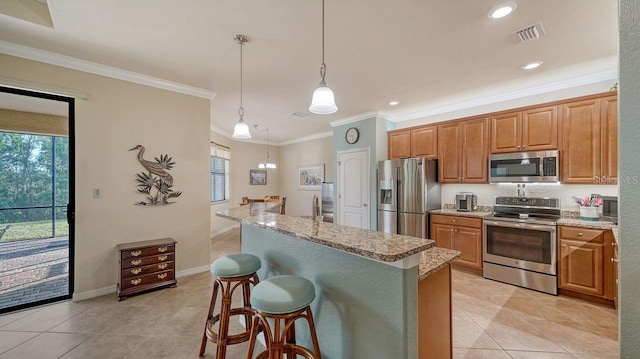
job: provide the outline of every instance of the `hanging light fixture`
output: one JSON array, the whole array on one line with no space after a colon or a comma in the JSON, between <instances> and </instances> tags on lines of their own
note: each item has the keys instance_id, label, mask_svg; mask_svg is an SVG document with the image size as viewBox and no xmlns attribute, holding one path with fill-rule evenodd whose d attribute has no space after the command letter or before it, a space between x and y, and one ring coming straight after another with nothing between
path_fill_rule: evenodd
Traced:
<instances>
[{"instance_id":1,"label":"hanging light fixture","mask_svg":"<svg viewBox=\"0 0 640 359\"><path fill-rule=\"evenodd\" d=\"M245 123L243 118L244 112L242 97L242 78L242 49L245 43L247 43L248 39L245 35L235 35L234 38L235 42L240 45L240 106L238 111L239 119L234 126L234 130L232 136L235 139L250 139L251 135L249 131L249 126Z\"/></svg>"},{"instance_id":2,"label":"hanging light fixture","mask_svg":"<svg viewBox=\"0 0 640 359\"><path fill-rule=\"evenodd\" d=\"M324 62L324 22L325 24L324 15L324 0L322 0L322 62L320 72L321 76L321 80L318 87L313 93L312 102L309 108L309 111L315 114L331 114L337 112L337 107L335 103L334 94L332 90L327 85L325 81L326 70L326 66Z\"/></svg>"},{"instance_id":3,"label":"hanging light fixture","mask_svg":"<svg viewBox=\"0 0 640 359\"><path fill-rule=\"evenodd\" d=\"M258 125L254 125L254 127L257 131L264 132L266 131L267 135L267 155L266 160L259 163L258 168L261 169L275 169L277 168L276 164L270 161L269 148L269 129L263 130L258 130Z\"/></svg>"}]
</instances>

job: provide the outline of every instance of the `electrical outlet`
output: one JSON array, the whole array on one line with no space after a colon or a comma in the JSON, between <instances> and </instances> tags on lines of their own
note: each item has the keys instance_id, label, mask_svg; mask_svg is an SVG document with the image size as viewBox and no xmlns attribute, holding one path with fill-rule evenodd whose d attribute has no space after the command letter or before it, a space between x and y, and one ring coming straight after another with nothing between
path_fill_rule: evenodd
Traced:
<instances>
[{"instance_id":1,"label":"electrical outlet","mask_svg":"<svg viewBox=\"0 0 640 359\"><path fill-rule=\"evenodd\" d=\"M101 192L100 188L93 188L93 197L94 199L98 199L101 198Z\"/></svg>"}]
</instances>

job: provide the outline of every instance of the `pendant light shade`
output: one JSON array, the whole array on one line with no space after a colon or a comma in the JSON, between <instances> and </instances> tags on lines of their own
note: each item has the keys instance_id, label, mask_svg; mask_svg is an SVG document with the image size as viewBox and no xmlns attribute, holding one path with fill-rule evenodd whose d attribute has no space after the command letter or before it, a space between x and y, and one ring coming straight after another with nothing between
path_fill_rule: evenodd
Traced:
<instances>
[{"instance_id":1,"label":"pendant light shade","mask_svg":"<svg viewBox=\"0 0 640 359\"><path fill-rule=\"evenodd\" d=\"M326 66L324 62L324 0L322 0L322 62L320 71L321 79L319 86L314 92L312 98L312 102L309 108L309 111L315 114L331 114L336 112L338 108L335 103L334 93L327 85L325 81L326 71Z\"/></svg>"},{"instance_id":2,"label":"pendant light shade","mask_svg":"<svg viewBox=\"0 0 640 359\"><path fill-rule=\"evenodd\" d=\"M251 135L249 130L249 126L243 121L242 116L234 126L234 130L232 136L233 138L238 139L250 139Z\"/></svg>"},{"instance_id":3,"label":"pendant light shade","mask_svg":"<svg viewBox=\"0 0 640 359\"><path fill-rule=\"evenodd\" d=\"M258 125L254 125L254 127L257 131L262 132L266 131L267 133L267 151L266 156L267 154L266 160L259 163L258 168L261 169L275 169L277 168L276 164L270 161L269 148L269 129L264 130L260 130L258 129Z\"/></svg>"},{"instance_id":4,"label":"pendant light shade","mask_svg":"<svg viewBox=\"0 0 640 359\"><path fill-rule=\"evenodd\" d=\"M240 45L240 107L238 111L239 119L234 126L234 130L231 138L238 139L250 139L251 136L248 125L243 120L244 111L242 97L243 92L242 91L243 74L242 69L242 48L245 43L247 43L248 39L245 35L234 35L234 41Z\"/></svg>"}]
</instances>

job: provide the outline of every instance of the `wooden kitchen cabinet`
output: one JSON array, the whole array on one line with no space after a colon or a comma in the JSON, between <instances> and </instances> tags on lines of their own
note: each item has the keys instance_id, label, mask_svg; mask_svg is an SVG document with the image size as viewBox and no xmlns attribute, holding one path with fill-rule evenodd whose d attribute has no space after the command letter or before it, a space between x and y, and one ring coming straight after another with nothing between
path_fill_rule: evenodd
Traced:
<instances>
[{"instance_id":1,"label":"wooden kitchen cabinet","mask_svg":"<svg viewBox=\"0 0 640 359\"><path fill-rule=\"evenodd\" d=\"M479 118L450 123L438 126L438 151L439 181L445 183L458 183L462 182L469 183L486 183L488 180L488 145L489 141L488 118Z\"/></svg>"},{"instance_id":2,"label":"wooden kitchen cabinet","mask_svg":"<svg viewBox=\"0 0 640 359\"><path fill-rule=\"evenodd\" d=\"M431 216L431 231L430 235L431 239L435 241L436 246L444 248L453 249L461 252L460 258L454 262L454 264L476 269L482 269L482 220L478 218L435 214Z\"/></svg>"},{"instance_id":3,"label":"wooden kitchen cabinet","mask_svg":"<svg viewBox=\"0 0 640 359\"><path fill-rule=\"evenodd\" d=\"M388 159L406 158L411 157L411 130L405 130L398 132L388 132Z\"/></svg>"},{"instance_id":4,"label":"wooden kitchen cabinet","mask_svg":"<svg viewBox=\"0 0 640 359\"><path fill-rule=\"evenodd\" d=\"M563 165L562 182L574 184L617 184L617 116L617 94L605 97L572 102L562 105L562 144L563 152L561 158Z\"/></svg>"},{"instance_id":5,"label":"wooden kitchen cabinet","mask_svg":"<svg viewBox=\"0 0 640 359\"><path fill-rule=\"evenodd\" d=\"M611 260L613 251L611 231L565 226L559 226L558 251L559 255L558 266L558 287L566 294L575 293L588 296L583 299L589 299L589 296L609 300L614 300L614 268Z\"/></svg>"},{"instance_id":6,"label":"wooden kitchen cabinet","mask_svg":"<svg viewBox=\"0 0 640 359\"><path fill-rule=\"evenodd\" d=\"M557 106L547 106L543 107L495 115L491 117L491 153L503 153L525 151L531 151L554 150L558 148L558 115Z\"/></svg>"},{"instance_id":7,"label":"wooden kitchen cabinet","mask_svg":"<svg viewBox=\"0 0 640 359\"><path fill-rule=\"evenodd\" d=\"M388 132L388 155L389 159L393 159L415 157L422 157L437 158L437 152L438 148L437 143L437 126L424 126L418 128Z\"/></svg>"}]
</instances>

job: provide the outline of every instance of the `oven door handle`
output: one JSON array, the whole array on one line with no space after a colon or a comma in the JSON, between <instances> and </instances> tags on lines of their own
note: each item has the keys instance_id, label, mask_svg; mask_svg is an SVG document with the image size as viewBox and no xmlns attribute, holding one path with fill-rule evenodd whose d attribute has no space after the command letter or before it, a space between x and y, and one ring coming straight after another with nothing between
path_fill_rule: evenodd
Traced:
<instances>
[{"instance_id":1,"label":"oven door handle","mask_svg":"<svg viewBox=\"0 0 640 359\"><path fill-rule=\"evenodd\" d=\"M500 221L486 220L486 219L482 222L486 225L484 226L489 225L501 227L517 228L522 229L530 229L551 232L556 232L556 226L529 224L531 223L524 223L512 222Z\"/></svg>"}]
</instances>

